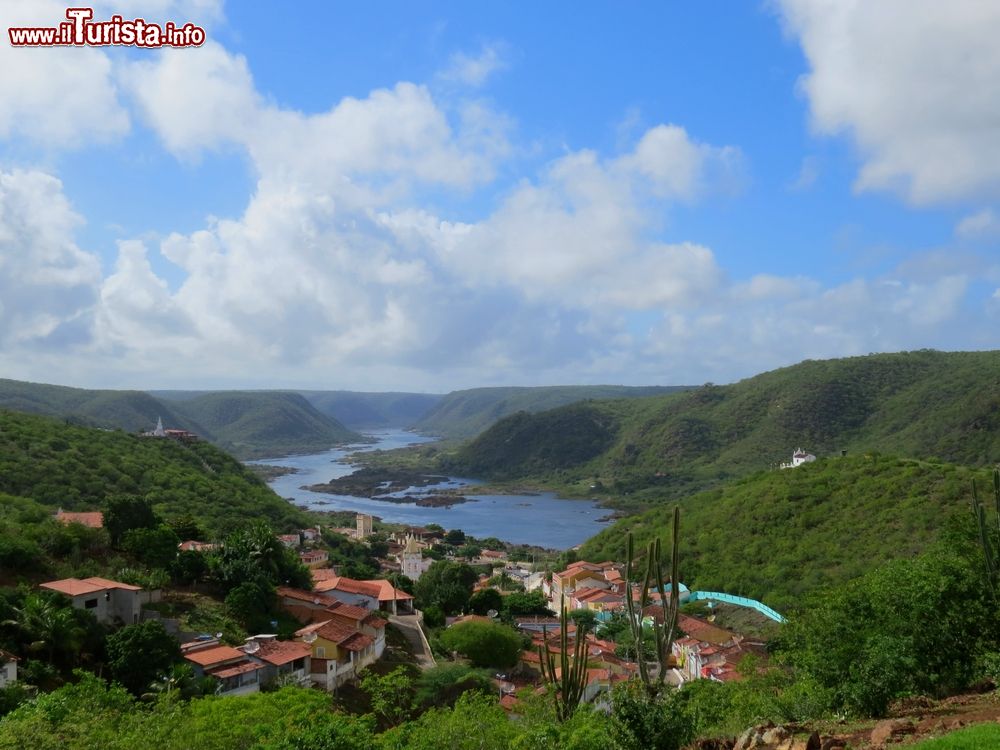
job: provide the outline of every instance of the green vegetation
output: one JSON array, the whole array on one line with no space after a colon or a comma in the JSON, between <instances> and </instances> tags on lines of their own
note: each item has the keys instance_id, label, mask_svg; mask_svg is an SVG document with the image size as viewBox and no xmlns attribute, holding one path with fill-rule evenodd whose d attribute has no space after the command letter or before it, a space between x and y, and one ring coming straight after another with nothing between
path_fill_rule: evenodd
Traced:
<instances>
[{"instance_id":1,"label":"green vegetation","mask_svg":"<svg viewBox=\"0 0 1000 750\"><path fill-rule=\"evenodd\" d=\"M523 637L511 628L503 624L474 620L454 624L440 634L440 643L446 650L458 653L468 659L473 667L506 669L515 665L525 644Z\"/></svg>"},{"instance_id":2,"label":"green vegetation","mask_svg":"<svg viewBox=\"0 0 1000 750\"><path fill-rule=\"evenodd\" d=\"M374 429L390 427L407 427L418 421L441 400L442 395L433 394L381 392L374 393L341 391L302 391L301 395L320 412L335 419L352 429Z\"/></svg>"},{"instance_id":3,"label":"green vegetation","mask_svg":"<svg viewBox=\"0 0 1000 750\"><path fill-rule=\"evenodd\" d=\"M0 493L28 499L49 507L50 514L58 507L73 511L101 509L110 496L137 495L148 500L158 514L168 519L184 515L197 520L208 533L216 537L238 526L245 518L264 518L281 531L309 524L305 514L278 496L239 462L206 442L182 443L167 439L142 438L123 432L79 427L43 417L0 411Z\"/></svg>"},{"instance_id":4,"label":"green vegetation","mask_svg":"<svg viewBox=\"0 0 1000 750\"><path fill-rule=\"evenodd\" d=\"M632 511L682 497L787 461L799 445L820 457L878 451L917 458L933 458L968 465L984 465L1000 456L1000 351L959 353L922 351L821 361L808 361L725 386L707 385L678 394L640 399L588 402L535 415L507 417L447 459L450 471L491 479L518 480L546 484L572 494L602 498Z\"/></svg>"},{"instance_id":5,"label":"green vegetation","mask_svg":"<svg viewBox=\"0 0 1000 750\"><path fill-rule=\"evenodd\" d=\"M474 585L478 577L474 569L465 564L441 560L433 563L420 577L415 586L416 605L422 609L436 608L445 615L452 615L462 612L468 607Z\"/></svg>"},{"instance_id":6,"label":"green vegetation","mask_svg":"<svg viewBox=\"0 0 1000 750\"><path fill-rule=\"evenodd\" d=\"M299 394L269 391L256 392L214 392L187 400L172 402L175 409L202 425L209 439L241 458L278 456L283 454L316 452L328 449L339 443L358 441L362 437L331 417L320 412Z\"/></svg>"},{"instance_id":7,"label":"green vegetation","mask_svg":"<svg viewBox=\"0 0 1000 750\"><path fill-rule=\"evenodd\" d=\"M0 409L57 417L79 425L118 429L134 433L151 430L161 417L165 427L188 430L242 458L273 456L289 453L325 450L338 443L360 440L361 436L349 430L334 418L317 410L300 394L273 391L223 392L162 392L162 396L136 391L91 390L0 379Z\"/></svg>"},{"instance_id":8,"label":"green vegetation","mask_svg":"<svg viewBox=\"0 0 1000 750\"><path fill-rule=\"evenodd\" d=\"M973 476L985 482L990 474L948 464L908 460L874 455L819 460L794 469L759 473L682 501L686 531L681 540L681 580L692 588L736 594L758 599L782 611L800 606L802 595L831 583L849 580L891 560L912 557L938 538L948 518L970 515L968 500ZM624 534L633 532L637 546L668 537L670 516L666 509L657 509L621 520L587 542L579 553L584 560L625 559Z\"/></svg>"},{"instance_id":9,"label":"green vegetation","mask_svg":"<svg viewBox=\"0 0 1000 750\"><path fill-rule=\"evenodd\" d=\"M660 386L638 387L616 386L547 386L543 387L502 387L470 389L452 392L441 398L429 412L411 425L417 431L446 438L468 438L476 436L504 417L521 412L536 413L591 399L624 399L639 398L685 390L687 386Z\"/></svg>"},{"instance_id":10,"label":"green vegetation","mask_svg":"<svg viewBox=\"0 0 1000 750\"><path fill-rule=\"evenodd\" d=\"M964 728L942 737L928 740L909 746L909 750L980 750L991 747L1000 747L1000 725L992 723Z\"/></svg>"}]
</instances>

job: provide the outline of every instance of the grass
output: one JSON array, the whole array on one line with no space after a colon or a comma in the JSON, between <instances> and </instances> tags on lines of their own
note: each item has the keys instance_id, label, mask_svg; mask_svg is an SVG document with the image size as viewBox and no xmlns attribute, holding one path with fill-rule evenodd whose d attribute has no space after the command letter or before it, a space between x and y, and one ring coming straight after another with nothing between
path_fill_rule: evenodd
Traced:
<instances>
[{"instance_id":1,"label":"grass","mask_svg":"<svg viewBox=\"0 0 1000 750\"><path fill-rule=\"evenodd\" d=\"M968 727L938 738L925 740L912 745L907 746L908 750L984 750L1000 747L1000 724L990 723Z\"/></svg>"}]
</instances>

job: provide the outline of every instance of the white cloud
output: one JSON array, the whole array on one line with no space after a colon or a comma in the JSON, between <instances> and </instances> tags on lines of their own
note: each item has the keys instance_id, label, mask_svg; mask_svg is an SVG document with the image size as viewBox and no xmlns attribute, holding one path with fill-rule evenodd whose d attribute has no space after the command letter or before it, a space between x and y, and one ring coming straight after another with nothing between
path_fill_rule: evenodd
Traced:
<instances>
[{"instance_id":1,"label":"white cloud","mask_svg":"<svg viewBox=\"0 0 1000 750\"><path fill-rule=\"evenodd\" d=\"M987 208L962 218L955 227L956 236L966 239L985 237L994 237L1000 235L1000 219L992 209Z\"/></svg>"},{"instance_id":2,"label":"white cloud","mask_svg":"<svg viewBox=\"0 0 1000 750\"><path fill-rule=\"evenodd\" d=\"M118 100L111 61L104 52L95 48L28 48L11 46L6 38L8 27L53 27L66 20L66 4L47 0L6 0L0 10L0 24L5 36L0 49L0 92L0 138L18 137L47 147L76 148L93 141L104 142L125 134L130 129L129 116Z\"/></svg>"},{"instance_id":3,"label":"white cloud","mask_svg":"<svg viewBox=\"0 0 1000 750\"><path fill-rule=\"evenodd\" d=\"M996 31L1000 24L1000 4L970 0L942 3L935 0L888 0L865 2L858 0L778 0L786 29L799 40L812 70L799 82L809 101L814 129L825 134L847 133L855 140L864 162L856 182L857 190L892 190L916 204L929 204L996 192L1000 186L1000 149L993 124L1000 119L1000 47L996 43Z\"/></svg>"},{"instance_id":4,"label":"white cloud","mask_svg":"<svg viewBox=\"0 0 1000 750\"><path fill-rule=\"evenodd\" d=\"M100 280L100 268L97 258L76 246L73 235L82 220L72 210L62 191L62 185L56 178L38 171L0 172L0 353L19 347L29 348L48 344L70 349L90 338L90 321Z\"/></svg>"},{"instance_id":5,"label":"white cloud","mask_svg":"<svg viewBox=\"0 0 1000 750\"><path fill-rule=\"evenodd\" d=\"M508 67L506 45L498 42L483 45L478 55L472 56L462 53L457 53L452 56L446 69L439 74L443 80L456 82L475 87L481 86L494 74Z\"/></svg>"}]
</instances>

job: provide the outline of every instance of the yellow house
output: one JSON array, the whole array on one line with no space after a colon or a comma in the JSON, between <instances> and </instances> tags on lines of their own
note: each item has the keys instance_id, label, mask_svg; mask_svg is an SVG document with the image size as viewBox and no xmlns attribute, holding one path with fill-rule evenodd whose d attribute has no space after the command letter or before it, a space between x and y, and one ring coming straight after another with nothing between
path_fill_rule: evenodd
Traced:
<instances>
[{"instance_id":1,"label":"yellow house","mask_svg":"<svg viewBox=\"0 0 1000 750\"><path fill-rule=\"evenodd\" d=\"M358 630L345 622L333 619L314 623L296 631L296 639L311 645L311 680L329 691L354 678L360 670L377 660L374 638Z\"/></svg>"}]
</instances>

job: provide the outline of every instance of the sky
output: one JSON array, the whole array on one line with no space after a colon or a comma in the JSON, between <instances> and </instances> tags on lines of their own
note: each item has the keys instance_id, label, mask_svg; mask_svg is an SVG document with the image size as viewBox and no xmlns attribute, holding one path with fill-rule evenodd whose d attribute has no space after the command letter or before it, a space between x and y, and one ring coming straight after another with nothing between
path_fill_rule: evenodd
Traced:
<instances>
[{"instance_id":1,"label":"sky","mask_svg":"<svg viewBox=\"0 0 1000 750\"><path fill-rule=\"evenodd\" d=\"M214 0L95 0L94 17L197 24L207 32L199 48L13 47L5 29L65 23L67 6L50 0L2 0L0 12L0 377L103 388L304 388L439 392L487 385L724 383L808 359L923 349L1000 349L1000 4L969 0L803 0L620 3L308 2L277 4Z\"/></svg>"}]
</instances>

